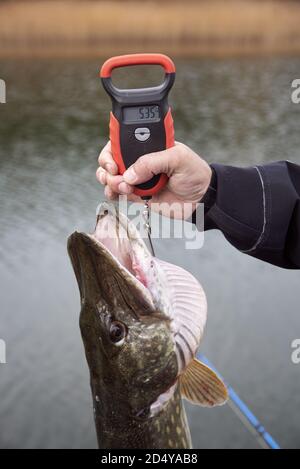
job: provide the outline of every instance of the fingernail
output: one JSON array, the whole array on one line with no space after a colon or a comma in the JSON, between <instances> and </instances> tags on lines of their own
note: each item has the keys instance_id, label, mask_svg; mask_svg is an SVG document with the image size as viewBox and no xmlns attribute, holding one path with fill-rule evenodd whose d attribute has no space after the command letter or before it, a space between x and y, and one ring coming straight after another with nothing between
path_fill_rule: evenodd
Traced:
<instances>
[{"instance_id":1,"label":"fingernail","mask_svg":"<svg viewBox=\"0 0 300 469\"><path fill-rule=\"evenodd\" d=\"M131 193L132 190L131 189L125 182L121 182L118 187L120 193L127 194Z\"/></svg>"},{"instance_id":2,"label":"fingernail","mask_svg":"<svg viewBox=\"0 0 300 469\"><path fill-rule=\"evenodd\" d=\"M134 184L137 180L137 175L134 169L135 168L129 168L123 175L124 180L128 183L130 184Z\"/></svg>"}]
</instances>

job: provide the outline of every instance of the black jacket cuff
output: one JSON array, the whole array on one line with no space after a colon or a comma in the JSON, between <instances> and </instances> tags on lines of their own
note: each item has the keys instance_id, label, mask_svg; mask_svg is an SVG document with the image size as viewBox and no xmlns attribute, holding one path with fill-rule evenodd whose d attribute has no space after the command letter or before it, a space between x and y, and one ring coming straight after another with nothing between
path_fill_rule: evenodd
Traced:
<instances>
[{"instance_id":1,"label":"black jacket cuff","mask_svg":"<svg viewBox=\"0 0 300 469\"><path fill-rule=\"evenodd\" d=\"M204 230L215 229L221 230L228 241L239 250L253 256L282 267L294 268L293 262L296 255L290 256L291 246L287 241L290 237L291 226L295 209L299 200L299 196L291 179L289 167L289 163L283 161L262 166L243 168L214 164L212 166L216 179L215 184L216 190L214 202L208 195L208 204L212 205L205 211Z\"/></svg>"}]
</instances>

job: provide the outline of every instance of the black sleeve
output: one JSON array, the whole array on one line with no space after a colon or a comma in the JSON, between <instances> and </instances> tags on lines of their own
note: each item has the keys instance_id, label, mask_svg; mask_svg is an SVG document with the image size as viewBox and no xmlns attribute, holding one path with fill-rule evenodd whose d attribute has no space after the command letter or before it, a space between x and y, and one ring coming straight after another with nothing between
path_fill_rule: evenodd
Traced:
<instances>
[{"instance_id":1,"label":"black sleeve","mask_svg":"<svg viewBox=\"0 0 300 469\"><path fill-rule=\"evenodd\" d=\"M213 176L209 190L202 200L205 208L205 217L204 222L205 230L214 229L220 229L228 241L239 250L249 255L278 266L291 269L300 269L300 166L289 162L283 161L261 166L246 168L241 168L216 164L212 165Z\"/></svg>"}]
</instances>

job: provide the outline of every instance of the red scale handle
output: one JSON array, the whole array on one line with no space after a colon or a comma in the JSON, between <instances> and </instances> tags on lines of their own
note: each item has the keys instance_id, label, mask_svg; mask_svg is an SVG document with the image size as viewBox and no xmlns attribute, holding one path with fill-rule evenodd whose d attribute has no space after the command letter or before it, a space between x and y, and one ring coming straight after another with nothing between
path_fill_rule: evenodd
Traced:
<instances>
[{"instance_id":1,"label":"red scale handle","mask_svg":"<svg viewBox=\"0 0 300 469\"><path fill-rule=\"evenodd\" d=\"M145 53L143 54L131 54L113 57L107 60L102 66L100 74L101 78L107 78L111 76L112 71L116 68L137 65L159 65L163 67L166 73L175 73L175 66L172 60L167 56L163 54L153 53Z\"/></svg>"}]
</instances>

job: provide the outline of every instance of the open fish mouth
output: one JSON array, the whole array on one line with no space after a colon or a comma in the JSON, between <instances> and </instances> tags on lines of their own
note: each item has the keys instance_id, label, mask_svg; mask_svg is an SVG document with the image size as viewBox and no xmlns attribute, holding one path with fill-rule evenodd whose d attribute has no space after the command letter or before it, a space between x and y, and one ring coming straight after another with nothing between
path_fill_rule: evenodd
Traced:
<instances>
[{"instance_id":1,"label":"open fish mouth","mask_svg":"<svg viewBox=\"0 0 300 469\"><path fill-rule=\"evenodd\" d=\"M96 226L94 233L90 236L105 250L109 252L115 262L120 265L125 269L146 287L146 278L142 274L140 263L134 250L133 244L134 242L144 256L150 258L151 255L146 246L138 231L130 221L111 204L103 202L98 210Z\"/></svg>"},{"instance_id":2,"label":"open fish mouth","mask_svg":"<svg viewBox=\"0 0 300 469\"><path fill-rule=\"evenodd\" d=\"M96 226L94 233L90 235L101 248L109 253L117 266L124 269L144 286L147 287L147 278L146 271L149 266L152 257L148 249L139 232L133 223L112 204L103 202L98 210Z\"/></svg>"},{"instance_id":3,"label":"open fish mouth","mask_svg":"<svg viewBox=\"0 0 300 469\"><path fill-rule=\"evenodd\" d=\"M128 296L131 291L132 304L136 299L136 305L140 306L139 311L144 315L158 308L153 301L148 275L151 265L152 257L148 249L135 225L131 222L111 204L104 202L100 207L94 232L90 234L82 232L75 232L68 239L68 249L79 286L81 297L86 297L85 292L91 289L92 277L97 284L98 291L101 292L108 304L113 304L114 296L113 285L122 284L127 291ZM119 291L118 298L122 296Z\"/></svg>"}]
</instances>

